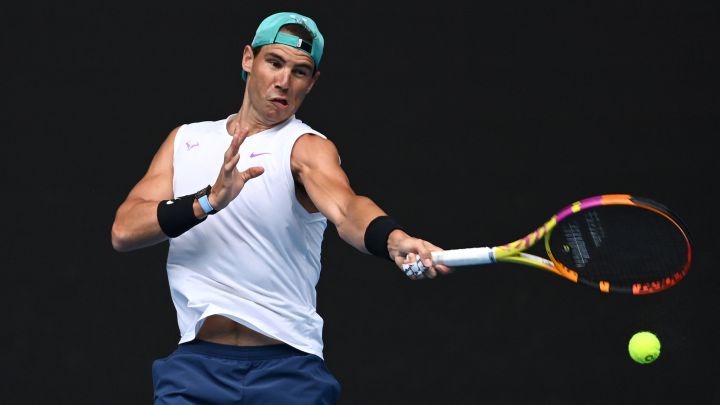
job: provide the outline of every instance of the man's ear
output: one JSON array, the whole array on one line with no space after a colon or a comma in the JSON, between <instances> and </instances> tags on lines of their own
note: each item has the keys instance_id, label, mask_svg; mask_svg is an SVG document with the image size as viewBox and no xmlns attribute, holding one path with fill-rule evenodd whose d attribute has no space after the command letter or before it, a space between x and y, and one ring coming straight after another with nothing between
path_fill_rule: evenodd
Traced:
<instances>
[{"instance_id":1,"label":"man's ear","mask_svg":"<svg viewBox=\"0 0 720 405\"><path fill-rule=\"evenodd\" d=\"M249 73L252 69L253 64L254 60L254 56L253 51L250 45L246 45L243 50L242 65L242 69L247 73Z\"/></svg>"},{"instance_id":2,"label":"man's ear","mask_svg":"<svg viewBox=\"0 0 720 405\"><path fill-rule=\"evenodd\" d=\"M320 76L320 72L318 69L313 76L312 82L306 91L306 94L309 94L315 84L319 78Z\"/></svg>"}]
</instances>

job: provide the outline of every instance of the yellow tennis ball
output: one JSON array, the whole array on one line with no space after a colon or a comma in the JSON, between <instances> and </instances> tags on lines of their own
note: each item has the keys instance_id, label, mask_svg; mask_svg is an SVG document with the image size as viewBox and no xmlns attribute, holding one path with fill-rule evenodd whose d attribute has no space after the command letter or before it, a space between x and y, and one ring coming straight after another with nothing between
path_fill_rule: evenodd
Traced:
<instances>
[{"instance_id":1,"label":"yellow tennis ball","mask_svg":"<svg viewBox=\"0 0 720 405\"><path fill-rule=\"evenodd\" d=\"M628 346L628 350L631 358L638 363L643 364L653 363L660 355L661 344L656 335L648 331L642 331L633 335L630 340Z\"/></svg>"}]
</instances>

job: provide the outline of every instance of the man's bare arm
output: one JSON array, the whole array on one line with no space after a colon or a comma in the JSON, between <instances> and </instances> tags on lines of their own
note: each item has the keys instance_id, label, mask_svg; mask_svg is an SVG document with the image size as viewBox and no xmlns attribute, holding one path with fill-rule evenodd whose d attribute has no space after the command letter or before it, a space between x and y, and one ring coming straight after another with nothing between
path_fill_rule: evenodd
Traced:
<instances>
[{"instance_id":1,"label":"man's bare arm","mask_svg":"<svg viewBox=\"0 0 720 405\"><path fill-rule=\"evenodd\" d=\"M173 151L174 141L178 128L175 128L168 136L156 153L145 175L133 188L125 200L117 210L111 233L113 248L118 251L129 251L156 244L169 238L161 230L157 218L157 206L161 200L173 199L172 177L173 173Z\"/></svg>"},{"instance_id":2,"label":"man's bare arm","mask_svg":"<svg viewBox=\"0 0 720 405\"><path fill-rule=\"evenodd\" d=\"M161 227L157 215L158 205L161 201L173 199L173 161L174 141L179 127L171 132L156 154L145 176L141 179L118 209L112 229L112 245L118 251L129 251L156 244L168 239ZM240 146L249 133L248 129L236 126L233 130L233 139L224 154L224 162L208 197L209 203L218 211L222 210L240 193L246 182L262 174L264 170L260 167L251 167L241 172L237 168ZM196 219L203 219L206 215L198 201L194 199L192 208Z\"/></svg>"},{"instance_id":3,"label":"man's bare arm","mask_svg":"<svg viewBox=\"0 0 720 405\"><path fill-rule=\"evenodd\" d=\"M293 173L305 189L313 203L336 227L341 238L360 251L368 253L364 240L366 229L372 220L387 214L370 199L356 194L352 189L346 174L340 165L337 150L332 142L321 137L307 134L299 138L292 151L292 165ZM402 230L393 230L387 238L389 257L399 266L406 262L414 261L414 256L406 259L408 253L420 254L422 258L429 259L431 250L442 250L428 242L410 236ZM427 276L431 278L435 276L437 271L444 273L451 270L443 265L431 269Z\"/></svg>"}]
</instances>

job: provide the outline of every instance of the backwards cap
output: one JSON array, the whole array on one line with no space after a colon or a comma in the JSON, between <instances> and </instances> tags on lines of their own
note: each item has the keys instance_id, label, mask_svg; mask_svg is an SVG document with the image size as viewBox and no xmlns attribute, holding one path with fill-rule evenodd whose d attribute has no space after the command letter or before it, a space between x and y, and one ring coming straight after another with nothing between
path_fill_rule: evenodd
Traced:
<instances>
[{"instance_id":1,"label":"backwards cap","mask_svg":"<svg viewBox=\"0 0 720 405\"><path fill-rule=\"evenodd\" d=\"M300 14L292 12L281 12L272 15L264 19L258 27L254 38L251 45L254 48L265 45L276 43L287 45L307 52L312 58L315 64L317 70L323 53L324 43L324 39L317 26L313 20ZM279 31L286 24L298 24L303 26L312 34L313 39L311 44L294 35ZM243 80L246 80L247 73L243 70L242 74Z\"/></svg>"}]
</instances>

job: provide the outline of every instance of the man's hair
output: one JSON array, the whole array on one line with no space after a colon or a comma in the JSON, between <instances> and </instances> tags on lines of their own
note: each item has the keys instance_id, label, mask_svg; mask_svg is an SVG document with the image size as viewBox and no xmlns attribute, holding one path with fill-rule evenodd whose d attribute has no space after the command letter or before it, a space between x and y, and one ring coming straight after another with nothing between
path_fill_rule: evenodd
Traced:
<instances>
[{"instance_id":1,"label":"man's hair","mask_svg":"<svg viewBox=\"0 0 720 405\"><path fill-rule=\"evenodd\" d=\"M305 42L312 43L314 38L313 35L307 28L300 24L287 24L281 27L280 31L285 31L296 36L300 38ZM257 56L262 46L252 48L254 57L258 57ZM313 75L317 69L316 65L313 70Z\"/></svg>"}]
</instances>

